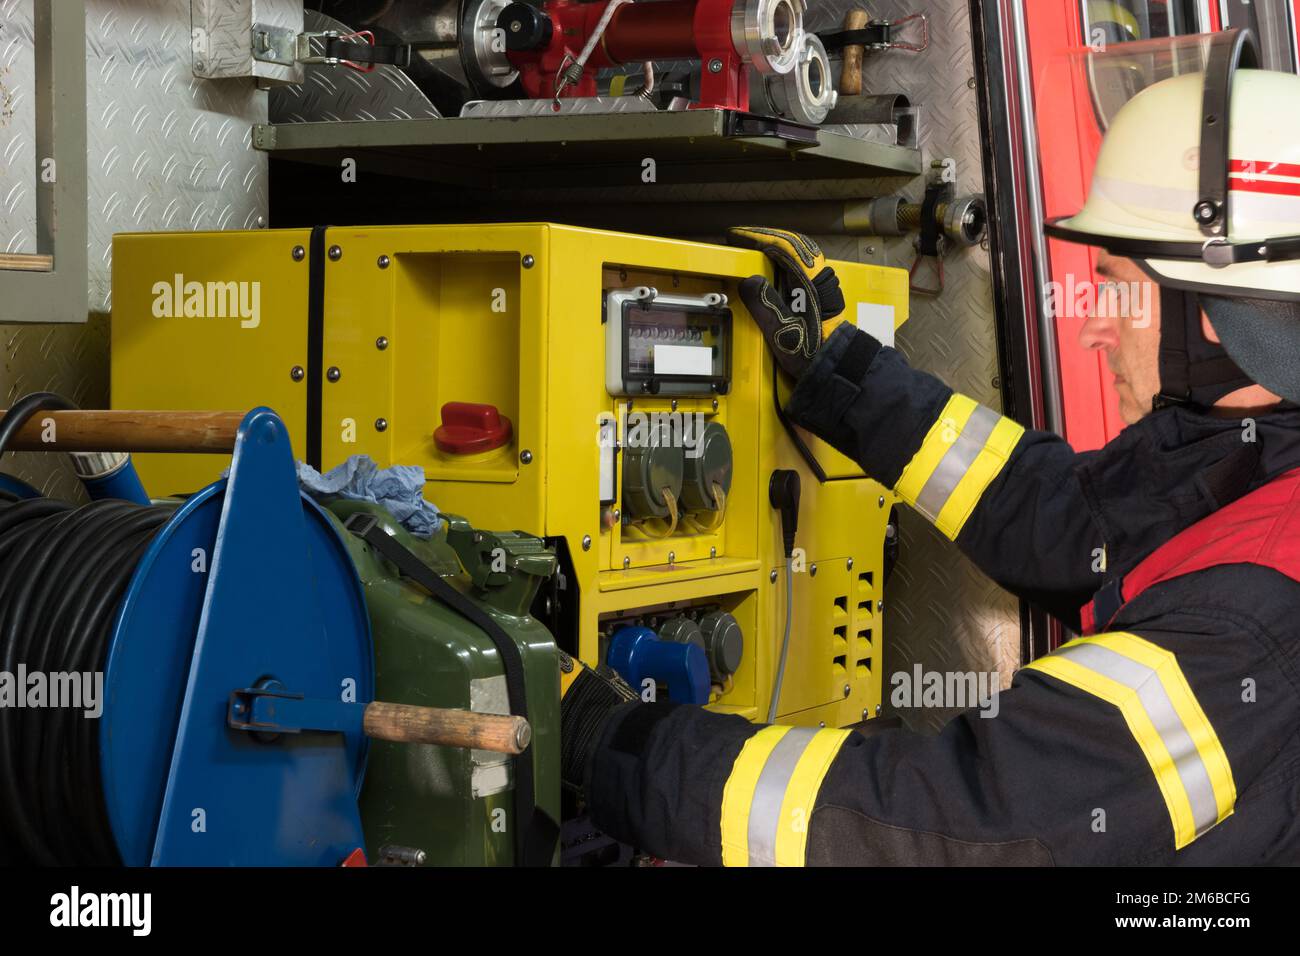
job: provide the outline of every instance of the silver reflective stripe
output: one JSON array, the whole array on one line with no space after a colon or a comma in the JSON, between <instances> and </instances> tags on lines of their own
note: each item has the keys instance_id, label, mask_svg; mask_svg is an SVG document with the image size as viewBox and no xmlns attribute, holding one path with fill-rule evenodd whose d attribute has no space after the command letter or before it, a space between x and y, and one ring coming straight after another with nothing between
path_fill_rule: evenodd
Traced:
<instances>
[{"instance_id":1,"label":"silver reflective stripe","mask_svg":"<svg viewBox=\"0 0 1300 956\"><path fill-rule=\"evenodd\" d=\"M1001 418L999 414L981 405L977 405L967 421L961 433L942 458L918 495L915 507L932 522L936 520L959 483L979 455Z\"/></svg>"},{"instance_id":2,"label":"silver reflective stripe","mask_svg":"<svg viewBox=\"0 0 1300 956\"><path fill-rule=\"evenodd\" d=\"M775 866L775 848L782 805L797 763L818 730L813 728L793 728L784 735L767 758L756 785L748 822L749 866Z\"/></svg>"},{"instance_id":3,"label":"silver reflective stripe","mask_svg":"<svg viewBox=\"0 0 1300 956\"><path fill-rule=\"evenodd\" d=\"M1086 643L1061 649L1057 654L1133 690L1173 761L1190 803L1197 835L1201 834L1218 822L1218 807L1209 773L1191 737L1173 705L1156 671L1098 644Z\"/></svg>"}]
</instances>

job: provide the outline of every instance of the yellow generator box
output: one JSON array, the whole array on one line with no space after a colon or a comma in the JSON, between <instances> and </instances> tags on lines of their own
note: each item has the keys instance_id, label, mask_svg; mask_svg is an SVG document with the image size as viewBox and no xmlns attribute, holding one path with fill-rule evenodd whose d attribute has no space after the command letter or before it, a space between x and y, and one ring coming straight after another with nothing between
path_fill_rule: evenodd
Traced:
<instances>
[{"instance_id":1,"label":"yellow generator box","mask_svg":"<svg viewBox=\"0 0 1300 956\"><path fill-rule=\"evenodd\" d=\"M736 291L740 279L773 273L766 257L751 250L546 224L499 224L118 235L113 252L112 401L120 409L275 409L290 427L297 456L324 471L356 455L425 469L427 500L482 527L518 530L544 537L558 549L562 570L538 610L562 647L595 664L619 627L648 626L663 639L701 643L710 657L713 708L763 720L771 698L787 610L784 550L768 491L773 470L796 469L803 488L794 566L791 646L778 710L784 722L841 727L874 715L881 696L883 560L892 495L814 437L799 433L829 480L814 478L778 416L773 364ZM907 320L908 278L903 270L834 261L848 304L844 317L878 330ZM222 462L201 456L139 456L140 474L153 495L191 491L217 478Z\"/></svg>"}]
</instances>

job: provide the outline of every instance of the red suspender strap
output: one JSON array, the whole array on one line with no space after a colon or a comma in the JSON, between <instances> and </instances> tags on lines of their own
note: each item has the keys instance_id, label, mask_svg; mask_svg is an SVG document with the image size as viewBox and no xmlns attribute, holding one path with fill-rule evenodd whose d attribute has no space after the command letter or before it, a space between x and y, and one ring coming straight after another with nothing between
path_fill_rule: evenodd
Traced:
<instances>
[{"instance_id":1,"label":"red suspender strap","mask_svg":"<svg viewBox=\"0 0 1300 956\"><path fill-rule=\"evenodd\" d=\"M1296 581L1300 581L1300 468L1282 475L1262 487L1219 510L1167 541L1123 578L1117 609L1151 587L1168 580L1219 565L1249 563L1272 568ZM1113 613L1104 621L1095 620L1094 602L1090 602L1081 611L1083 633L1089 634L1108 626Z\"/></svg>"}]
</instances>

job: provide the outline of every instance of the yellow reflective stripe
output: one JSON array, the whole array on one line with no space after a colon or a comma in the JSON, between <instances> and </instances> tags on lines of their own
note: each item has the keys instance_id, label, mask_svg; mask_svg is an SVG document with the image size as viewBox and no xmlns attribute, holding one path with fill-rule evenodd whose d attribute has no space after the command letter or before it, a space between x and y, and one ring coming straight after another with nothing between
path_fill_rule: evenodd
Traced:
<instances>
[{"instance_id":1,"label":"yellow reflective stripe","mask_svg":"<svg viewBox=\"0 0 1300 956\"><path fill-rule=\"evenodd\" d=\"M994 428L992 433L979 454L944 506L935 523L936 527L951 540L955 540L988 486L1002 470L1025 430L1022 426L1010 419L1003 417Z\"/></svg>"},{"instance_id":2,"label":"yellow reflective stripe","mask_svg":"<svg viewBox=\"0 0 1300 956\"><path fill-rule=\"evenodd\" d=\"M806 861L806 848L808 829L817 795L833 761L851 731L843 730L820 730L808 744L795 769L783 801L777 826L775 862L777 866L804 866Z\"/></svg>"},{"instance_id":3,"label":"yellow reflective stripe","mask_svg":"<svg viewBox=\"0 0 1300 956\"><path fill-rule=\"evenodd\" d=\"M1117 632L1076 639L1028 666L1106 701L1119 709L1150 766L1170 816L1176 849L1181 849L1232 813L1236 797L1235 783L1226 753L1172 653L1134 634Z\"/></svg>"},{"instance_id":4,"label":"yellow reflective stripe","mask_svg":"<svg viewBox=\"0 0 1300 956\"><path fill-rule=\"evenodd\" d=\"M1041 671L1110 703L1119 709L1151 768L1174 827L1176 848L1180 848L1195 838L1195 829L1189 800L1180 782L1172 760L1159 735L1134 694L1126 687L1069 660L1049 656L1030 663L1029 667Z\"/></svg>"},{"instance_id":5,"label":"yellow reflective stripe","mask_svg":"<svg viewBox=\"0 0 1300 956\"><path fill-rule=\"evenodd\" d=\"M750 813L758 780L773 749L792 728L785 725L766 726L747 740L736 759L724 788L721 815L722 862L724 866L747 866L749 862L748 831Z\"/></svg>"},{"instance_id":6,"label":"yellow reflective stripe","mask_svg":"<svg viewBox=\"0 0 1300 956\"><path fill-rule=\"evenodd\" d=\"M1210 778L1218 811L1218 823L1232 813L1236 798L1235 783L1226 753L1221 743L1180 668L1173 653L1134 634L1119 632L1080 640L1100 643L1150 668L1156 672L1184 727L1190 736Z\"/></svg>"},{"instance_id":7,"label":"yellow reflective stripe","mask_svg":"<svg viewBox=\"0 0 1300 956\"><path fill-rule=\"evenodd\" d=\"M917 452L903 471L895 487L896 493L907 502L914 505L931 476L960 434L977 405L974 400L959 394L953 394L930 429Z\"/></svg>"}]
</instances>

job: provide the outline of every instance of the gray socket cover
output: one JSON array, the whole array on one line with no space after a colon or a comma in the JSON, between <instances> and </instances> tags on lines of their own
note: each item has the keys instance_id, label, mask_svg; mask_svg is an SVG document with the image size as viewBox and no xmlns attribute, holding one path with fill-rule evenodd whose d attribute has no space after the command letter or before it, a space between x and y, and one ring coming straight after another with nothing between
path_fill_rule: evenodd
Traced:
<instances>
[{"instance_id":1,"label":"gray socket cover","mask_svg":"<svg viewBox=\"0 0 1300 956\"><path fill-rule=\"evenodd\" d=\"M624 449L623 511L630 518L666 518L670 513L662 489L667 488L680 500L682 489L684 462L683 448L673 447L670 427L666 423L659 427L650 427L647 442L629 446Z\"/></svg>"},{"instance_id":2,"label":"gray socket cover","mask_svg":"<svg viewBox=\"0 0 1300 956\"><path fill-rule=\"evenodd\" d=\"M685 644L690 643L695 644L708 654L708 648L700 627L688 617L682 616L670 619L659 628L659 637L666 641Z\"/></svg>"},{"instance_id":3,"label":"gray socket cover","mask_svg":"<svg viewBox=\"0 0 1300 956\"><path fill-rule=\"evenodd\" d=\"M699 622L711 671L715 679L721 680L737 671L741 663L743 652L743 633L734 615L724 611L717 611L704 616Z\"/></svg>"},{"instance_id":4,"label":"gray socket cover","mask_svg":"<svg viewBox=\"0 0 1300 956\"><path fill-rule=\"evenodd\" d=\"M731 442L724 426L717 422L709 422L703 428L695 446L686 450L681 496L684 511L716 511L711 490L712 483L720 484L725 494L729 493L732 481L733 467L733 455Z\"/></svg>"}]
</instances>

